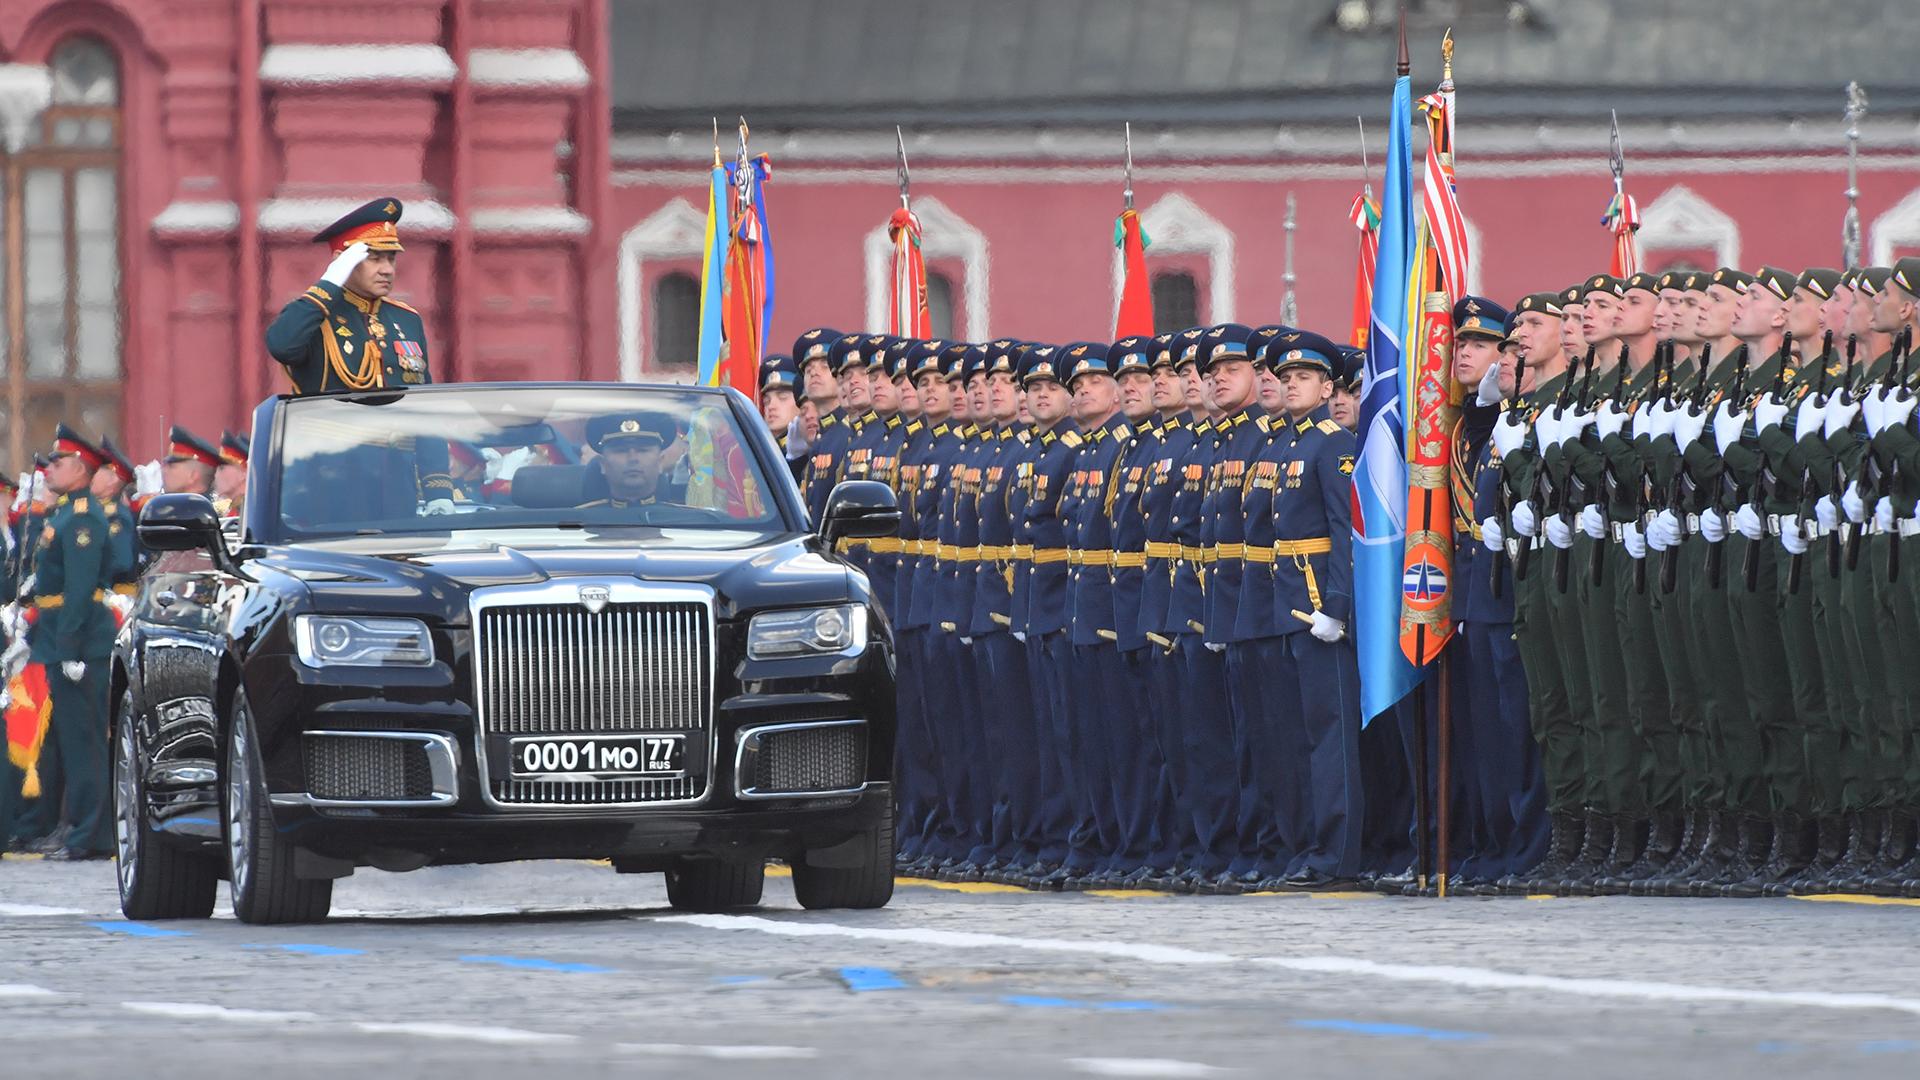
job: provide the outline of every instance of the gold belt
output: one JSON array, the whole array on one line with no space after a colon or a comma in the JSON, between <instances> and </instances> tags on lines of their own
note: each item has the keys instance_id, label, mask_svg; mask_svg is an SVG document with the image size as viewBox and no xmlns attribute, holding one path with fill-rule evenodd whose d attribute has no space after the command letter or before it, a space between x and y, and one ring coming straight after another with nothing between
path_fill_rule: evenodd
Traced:
<instances>
[{"instance_id":1,"label":"gold belt","mask_svg":"<svg viewBox=\"0 0 1920 1080\"><path fill-rule=\"evenodd\" d=\"M938 559L946 561L953 561L957 558L958 550L956 546L944 544L936 544L935 553Z\"/></svg>"},{"instance_id":2,"label":"gold belt","mask_svg":"<svg viewBox=\"0 0 1920 1080\"><path fill-rule=\"evenodd\" d=\"M977 546L956 549L956 560L960 562L978 562L981 558L982 547Z\"/></svg>"},{"instance_id":3,"label":"gold belt","mask_svg":"<svg viewBox=\"0 0 1920 1080\"><path fill-rule=\"evenodd\" d=\"M1033 549L1030 560L1037 565L1057 563L1063 563L1067 561L1069 552L1064 548L1056 549Z\"/></svg>"},{"instance_id":4,"label":"gold belt","mask_svg":"<svg viewBox=\"0 0 1920 1080\"><path fill-rule=\"evenodd\" d=\"M1148 541L1145 546L1145 554L1147 558L1156 559L1172 559L1181 557L1182 550L1179 545L1172 543L1165 543Z\"/></svg>"},{"instance_id":5,"label":"gold belt","mask_svg":"<svg viewBox=\"0 0 1920 1080\"><path fill-rule=\"evenodd\" d=\"M139 587L137 583L121 583L115 585L112 590L115 594L127 596L133 596L137 595Z\"/></svg>"},{"instance_id":6,"label":"gold belt","mask_svg":"<svg viewBox=\"0 0 1920 1080\"><path fill-rule=\"evenodd\" d=\"M60 608L64 605L64 596L59 594L35 597L33 601L35 607L44 610ZM95 602L104 602L107 593L103 590L94 590L91 599Z\"/></svg>"},{"instance_id":7,"label":"gold belt","mask_svg":"<svg viewBox=\"0 0 1920 1080\"><path fill-rule=\"evenodd\" d=\"M982 545L979 550L981 559L1005 561L1013 558L1013 548L1009 546L996 546Z\"/></svg>"},{"instance_id":8,"label":"gold belt","mask_svg":"<svg viewBox=\"0 0 1920 1080\"><path fill-rule=\"evenodd\" d=\"M1290 541L1286 540L1276 541L1273 549L1276 555L1292 557L1301 555L1328 554L1332 549L1331 539L1326 537Z\"/></svg>"},{"instance_id":9,"label":"gold belt","mask_svg":"<svg viewBox=\"0 0 1920 1080\"><path fill-rule=\"evenodd\" d=\"M1015 560L1031 560L1034 553L1034 549L1032 545L1027 545L1017 544L1012 546L1011 553L1011 558Z\"/></svg>"},{"instance_id":10,"label":"gold belt","mask_svg":"<svg viewBox=\"0 0 1920 1080\"><path fill-rule=\"evenodd\" d=\"M1066 560L1070 566L1076 566L1085 564L1087 552L1081 549L1067 549ZM1095 556L1099 555L1096 551Z\"/></svg>"},{"instance_id":11,"label":"gold belt","mask_svg":"<svg viewBox=\"0 0 1920 1080\"><path fill-rule=\"evenodd\" d=\"M1216 543L1211 551L1215 559L1239 559L1245 556L1246 546L1241 543Z\"/></svg>"},{"instance_id":12,"label":"gold belt","mask_svg":"<svg viewBox=\"0 0 1920 1080\"><path fill-rule=\"evenodd\" d=\"M1110 565L1115 568L1144 568L1149 554L1148 552L1126 552L1116 551L1111 553Z\"/></svg>"},{"instance_id":13,"label":"gold belt","mask_svg":"<svg viewBox=\"0 0 1920 1080\"><path fill-rule=\"evenodd\" d=\"M902 541L897 538L890 538L882 537L869 540L868 545L870 550L876 553L898 553L902 551Z\"/></svg>"},{"instance_id":14,"label":"gold belt","mask_svg":"<svg viewBox=\"0 0 1920 1080\"><path fill-rule=\"evenodd\" d=\"M1271 564L1275 561L1276 555L1275 551L1271 548L1252 546L1246 546L1244 553L1244 560L1262 564Z\"/></svg>"},{"instance_id":15,"label":"gold belt","mask_svg":"<svg viewBox=\"0 0 1920 1080\"><path fill-rule=\"evenodd\" d=\"M1195 546L1180 545L1178 549L1180 557L1190 561L1199 562L1204 560L1206 554L1205 549Z\"/></svg>"}]
</instances>

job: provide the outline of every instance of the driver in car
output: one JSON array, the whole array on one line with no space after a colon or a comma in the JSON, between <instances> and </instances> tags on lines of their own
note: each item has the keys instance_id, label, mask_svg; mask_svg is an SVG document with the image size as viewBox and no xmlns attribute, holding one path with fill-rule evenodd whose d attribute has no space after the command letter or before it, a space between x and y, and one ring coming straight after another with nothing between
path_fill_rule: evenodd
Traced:
<instances>
[{"instance_id":1,"label":"driver in car","mask_svg":"<svg viewBox=\"0 0 1920 1080\"><path fill-rule=\"evenodd\" d=\"M650 413L626 413L593 418L586 427L588 445L598 453L599 468L608 486L609 497L582 503L580 508L603 507L621 508L656 504L663 486L663 452L676 438L675 425L666 416Z\"/></svg>"}]
</instances>

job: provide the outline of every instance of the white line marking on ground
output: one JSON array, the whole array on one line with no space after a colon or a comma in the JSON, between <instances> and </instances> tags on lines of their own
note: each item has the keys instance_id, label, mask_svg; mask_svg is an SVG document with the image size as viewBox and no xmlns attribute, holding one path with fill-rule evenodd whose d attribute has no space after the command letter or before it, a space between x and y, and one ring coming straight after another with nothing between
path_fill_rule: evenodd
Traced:
<instances>
[{"instance_id":1,"label":"white line marking on ground","mask_svg":"<svg viewBox=\"0 0 1920 1080\"><path fill-rule=\"evenodd\" d=\"M352 1026L366 1033L410 1035L437 1039L469 1041L493 1044L513 1045L555 1044L574 1041L577 1037L571 1034L539 1032L504 1027L428 1022L357 1022Z\"/></svg>"},{"instance_id":2,"label":"white line marking on ground","mask_svg":"<svg viewBox=\"0 0 1920 1080\"><path fill-rule=\"evenodd\" d=\"M810 1059L818 1057L818 1050L808 1047L758 1045L726 1046L722 1045L652 1044L618 1043L615 1049L626 1052L663 1056L695 1057L726 1060L787 1060Z\"/></svg>"},{"instance_id":3,"label":"white line marking on ground","mask_svg":"<svg viewBox=\"0 0 1920 1080\"><path fill-rule=\"evenodd\" d=\"M1166 1059L1134 1058L1071 1058L1067 1062L1075 1071L1098 1076L1140 1078L1180 1078L1209 1077L1224 1074L1229 1070L1201 1063Z\"/></svg>"},{"instance_id":4,"label":"white line marking on ground","mask_svg":"<svg viewBox=\"0 0 1920 1080\"><path fill-rule=\"evenodd\" d=\"M34 904L14 903L0 903L0 917L48 917L86 915L90 913L77 909L52 907Z\"/></svg>"},{"instance_id":5,"label":"white line marking on ground","mask_svg":"<svg viewBox=\"0 0 1920 1080\"><path fill-rule=\"evenodd\" d=\"M240 1009L211 1004L196 1003L127 1001L119 1003L122 1008L137 1013L181 1019L263 1023L308 1022L321 1019L316 1014L302 1011L283 1011Z\"/></svg>"},{"instance_id":6,"label":"white line marking on ground","mask_svg":"<svg viewBox=\"0 0 1920 1080\"><path fill-rule=\"evenodd\" d=\"M16 999L54 997L65 996L56 991L30 984L0 984L0 999Z\"/></svg>"},{"instance_id":7,"label":"white line marking on ground","mask_svg":"<svg viewBox=\"0 0 1920 1080\"><path fill-rule=\"evenodd\" d=\"M689 924L712 929L753 931L791 937L835 937L965 948L1002 948L1115 957L1167 964L1254 964L1305 972L1392 980L1442 983L1470 989L1542 990L1587 997L1652 1001L1695 1001L1843 1010L1883 1009L1920 1015L1920 999L1873 993L1844 993L1824 991L1773 991L1634 980L1580 979L1526 974L1471 967L1388 964L1352 957L1242 957L1146 943L1033 939L983 933L915 928L874 928L815 922L788 922L752 916L690 914L652 917L652 921Z\"/></svg>"},{"instance_id":8,"label":"white line marking on ground","mask_svg":"<svg viewBox=\"0 0 1920 1080\"><path fill-rule=\"evenodd\" d=\"M1838 1009L1887 1009L1920 1015L1920 999L1902 998L1886 994L1815 991L1770 991L1634 980L1587 979L1521 974L1472 967L1390 964L1345 957L1302 958L1256 958L1253 962L1295 971L1355 975L1401 981L1440 983L1473 989L1543 990L1592 997L1657 1001L1715 1002Z\"/></svg>"}]
</instances>

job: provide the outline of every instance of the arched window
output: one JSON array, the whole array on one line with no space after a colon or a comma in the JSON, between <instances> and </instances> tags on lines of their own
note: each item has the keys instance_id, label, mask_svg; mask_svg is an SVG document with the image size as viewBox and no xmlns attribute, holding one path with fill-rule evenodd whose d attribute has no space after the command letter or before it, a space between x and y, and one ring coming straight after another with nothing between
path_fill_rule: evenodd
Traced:
<instances>
[{"instance_id":1,"label":"arched window","mask_svg":"<svg viewBox=\"0 0 1920 1080\"><path fill-rule=\"evenodd\" d=\"M692 274L677 271L664 274L655 282L652 310L654 324L653 347L653 369L664 375L691 375L697 364L700 309L700 284Z\"/></svg>"},{"instance_id":2,"label":"arched window","mask_svg":"<svg viewBox=\"0 0 1920 1080\"><path fill-rule=\"evenodd\" d=\"M96 38L73 37L60 44L49 58L50 100L21 149L10 155L0 146L0 197L6 212L0 219L0 281L17 276L23 288L7 294L0 348L6 383L5 425L9 450L16 465L49 440L55 425L63 420L90 435L119 431L122 403L120 216L120 71L113 52Z\"/></svg>"},{"instance_id":3,"label":"arched window","mask_svg":"<svg viewBox=\"0 0 1920 1080\"><path fill-rule=\"evenodd\" d=\"M1198 325L1197 282L1191 273L1181 271L1156 273L1149 282L1155 334L1174 333Z\"/></svg>"},{"instance_id":4,"label":"arched window","mask_svg":"<svg viewBox=\"0 0 1920 1080\"><path fill-rule=\"evenodd\" d=\"M952 280L946 273L930 271L927 277L929 315L931 340L950 339L954 338L954 288Z\"/></svg>"}]
</instances>

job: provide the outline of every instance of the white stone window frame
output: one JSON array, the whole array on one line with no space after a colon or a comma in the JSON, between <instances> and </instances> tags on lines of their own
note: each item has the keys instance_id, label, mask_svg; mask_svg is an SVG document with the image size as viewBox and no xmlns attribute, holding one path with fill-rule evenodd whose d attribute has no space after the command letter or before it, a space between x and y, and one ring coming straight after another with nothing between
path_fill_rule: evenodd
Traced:
<instances>
[{"instance_id":1,"label":"white stone window frame","mask_svg":"<svg viewBox=\"0 0 1920 1080\"><path fill-rule=\"evenodd\" d=\"M1140 213L1141 227L1150 243L1146 250L1149 260L1156 255L1202 255L1207 263L1207 311L1204 317L1211 325L1233 321L1235 302L1234 274L1235 236L1228 226L1199 207L1193 200L1180 192L1166 194ZM1117 318L1124 285L1124 253L1116 247L1113 258L1111 322ZM1147 267L1151 276L1151 260Z\"/></svg>"},{"instance_id":2,"label":"white stone window frame","mask_svg":"<svg viewBox=\"0 0 1920 1080\"><path fill-rule=\"evenodd\" d=\"M1641 210L1641 226L1637 233L1638 247L1643 257L1654 251L1711 249L1718 266L1739 267L1741 251L1741 232L1733 217L1682 182L1668 188Z\"/></svg>"},{"instance_id":3,"label":"white stone window frame","mask_svg":"<svg viewBox=\"0 0 1920 1080\"><path fill-rule=\"evenodd\" d=\"M1920 188L1916 188L1891 208L1874 218L1870 230L1870 266L1892 266L1893 260L1896 247L1920 247Z\"/></svg>"},{"instance_id":4,"label":"white stone window frame","mask_svg":"<svg viewBox=\"0 0 1920 1080\"><path fill-rule=\"evenodd\" d=\"M619 371L622 382L640 382L643 376L645 318L644 273L646 261L700 259L705 252L706 214L678 196L626 231L620 239L616 282L619 290Z\"/></svg>"}]
</instances>

